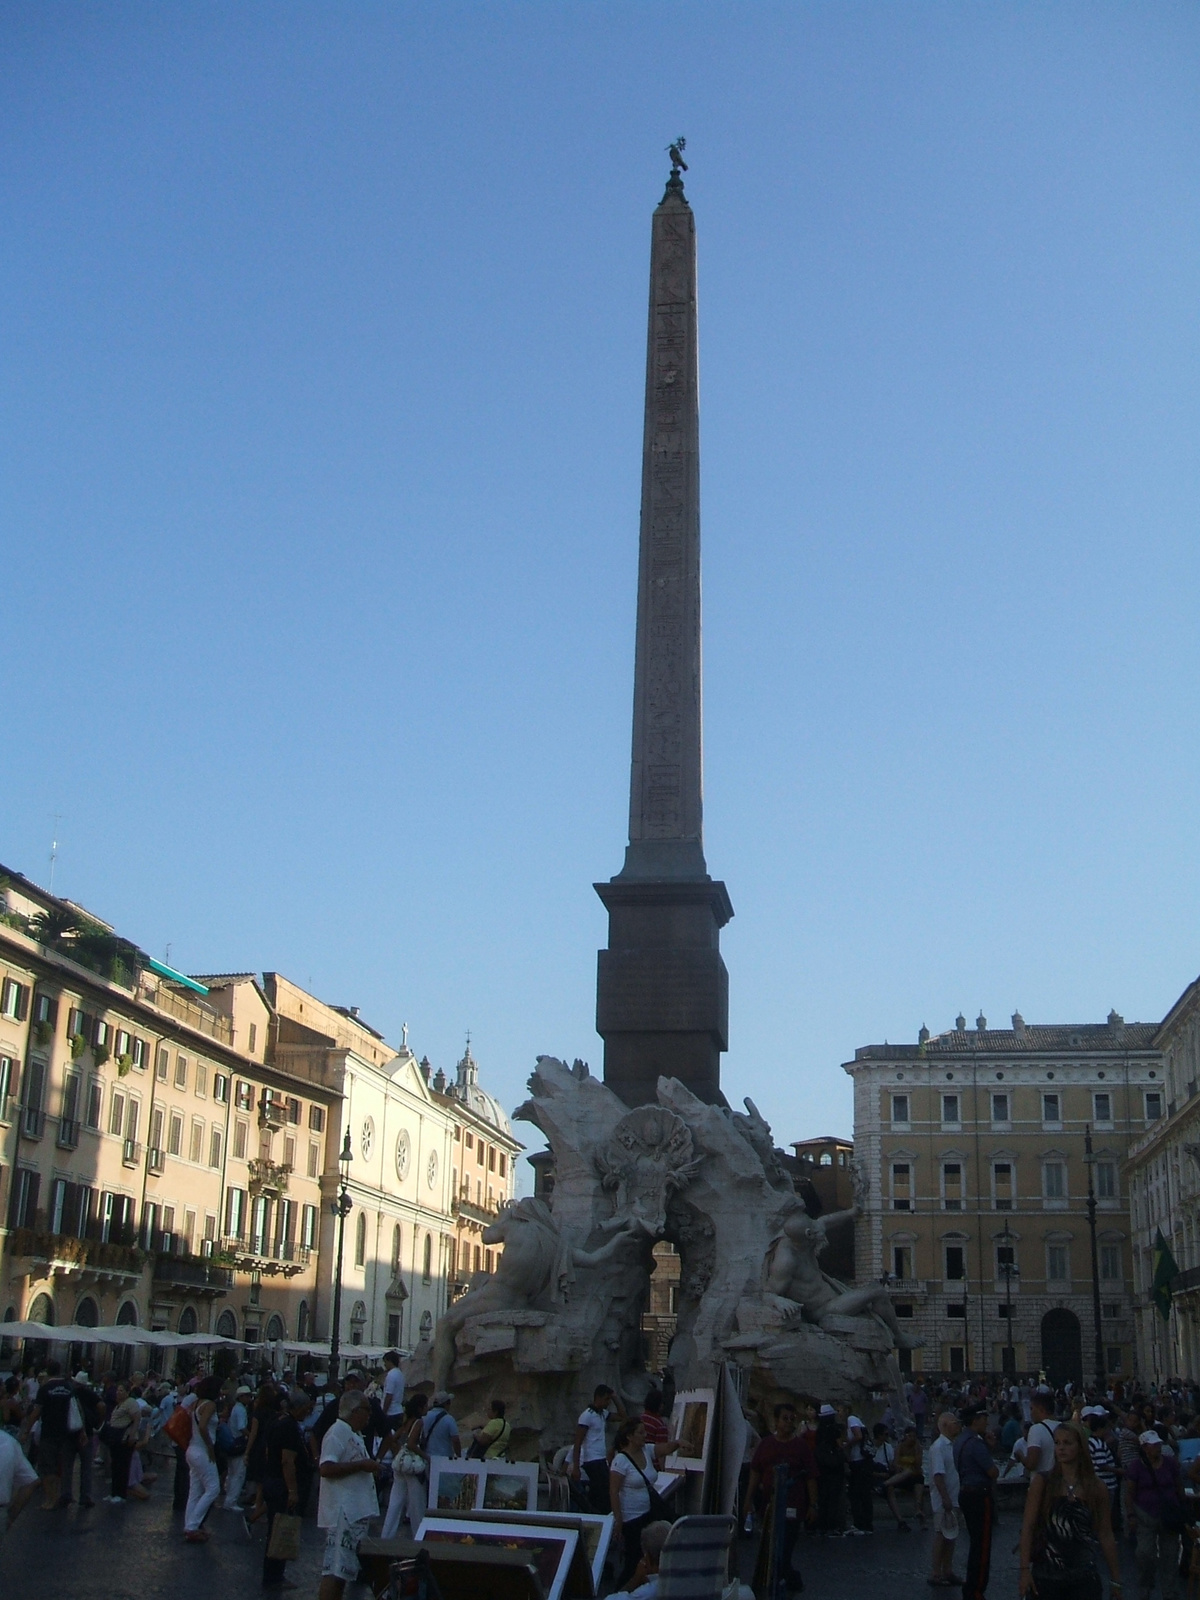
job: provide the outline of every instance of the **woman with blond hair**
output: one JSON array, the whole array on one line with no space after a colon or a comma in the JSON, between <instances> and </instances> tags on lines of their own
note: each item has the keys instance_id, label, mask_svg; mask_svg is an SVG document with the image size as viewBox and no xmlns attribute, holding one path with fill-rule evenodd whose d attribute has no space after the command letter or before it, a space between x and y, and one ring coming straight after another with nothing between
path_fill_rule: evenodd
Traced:
<instances>
[{"instance_id":1,"label":"woman with blond hair","mask_svg":"<svg viewBox=\"0 0 1200 1600\"><path fill-rule=\"evenodd\" d=\"M1049 1471L1034 1475L1027 1496L1020 1545L1019 1597L1034 1595L1040 1600L1101 1600L1102 1585L1096 1559L1097 1550L1102 1551L1109 1570L1114 1600L1122 1596L1119 1556L1112 1532L1108 1494L1093 1468L1087 1439L1080 1424L1072 1420L1058 1423L1054 1430L1055 1459Z\"/></svg>"}]
</instances>

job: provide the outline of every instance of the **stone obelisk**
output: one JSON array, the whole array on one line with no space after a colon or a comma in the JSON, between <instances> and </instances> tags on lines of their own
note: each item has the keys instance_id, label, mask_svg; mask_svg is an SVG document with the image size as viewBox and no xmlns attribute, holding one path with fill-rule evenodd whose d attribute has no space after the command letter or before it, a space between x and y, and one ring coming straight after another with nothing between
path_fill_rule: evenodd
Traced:
<instances>
[{"instance_id":1,"label":"stone obelisk","mask_svg":"<svg viewBox=\"0 0 1200 1600\"><path fill-rule=\"evenodd\" d=\"M609 913L609 942L598 958L597 1029L604 1040L604 1081L630 1106L653 1101L658 1076L676 1077L706 1102L720 1102L720 1053L727 1048L728 978L719 949L719 930L733 915L725 885L708 876L703 849L698 349L694 216L684 194L678 145L666 191L653 216L639 560L629 840L623 870L610 881L594 885Z\"/></svg>"}]
</instances>

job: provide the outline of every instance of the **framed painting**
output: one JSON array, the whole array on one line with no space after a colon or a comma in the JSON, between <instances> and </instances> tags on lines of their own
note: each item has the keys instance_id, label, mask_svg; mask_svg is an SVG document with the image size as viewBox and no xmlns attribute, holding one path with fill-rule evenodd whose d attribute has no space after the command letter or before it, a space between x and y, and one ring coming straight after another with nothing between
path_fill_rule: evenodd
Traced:
<instances>
[{"instance_id":1,"label":"framed painting","mask_svg":"<svg viewBox=\"0 0 1200 1600\"><path fill-rule=\"evenodd\" d=\"M714 1414L714 1389L696 1389L676 1393L670 1423L670 1436L681 1441L679 1447L664 1463L668 1469L702 1472L705 1468L712 1431Z\"/></svg>"},{"instance_id":2,"label":"framed painting","mask_svg":"<svg viewBox=\"0 0 1200 1600\"><path fill-rule=\"evenodd\" d=\"M491 1548L527 1553L532 1559L547 1600L561 1600L568 1573L579 1543L580 1534L576 1529L538 1523L519 1522L511 1523L465 1518L439 1518L429 1513L422 1522L417 1534L417 1541L426 1545L457 1544L481 1551Z\"/></svg>"},{"instance_id":3,"label":"framed painting","mask_svg":"<svg viewBox=\"0 0 1200 1600\"><path fill-rule=\"evenodd\" d=\"M477 1509L482 1495L485 1464L481 1461L433 1457L430 1462L429 1473L428 1506L430 1511L469 1511Z\"/></svg>"},{"instance_id":4,"label":"framed painting","mask_svg":"<svg viewBox=\"0 0 1200 1600\"><path fill-rule=\"evenodd\" d=\"M481 1497L477 1504L477 1509L514 1512L537 1512L538 1466L536 1462L484 1461L477 1463L484 1469Z\"/></svg>"},{"instance_id":5,"label":"framed painting","mask_svg":"<svg viewBox=\"0 0 1200 1600\"><path fill-rule=\"evenodd\" d=\"M576 1529L580 1534L582 1556L591 1572L594 1587L598 1593L612 1539L614 1520L611 1514L539 1511L526 1514L515 1512L503 1513L484 1510L476 1513L477 1519L489 1522L502 1522L509 1519L522 1525L556 1526ZM665 1493L685 1476L682 1472L674 1475L660 1474L655 1487ZM469 1513L449 1513L456 1517L470 1517ZM665 1480L669 1480L667 1491L662 1487Z\"/></svg>"}]
</instances>

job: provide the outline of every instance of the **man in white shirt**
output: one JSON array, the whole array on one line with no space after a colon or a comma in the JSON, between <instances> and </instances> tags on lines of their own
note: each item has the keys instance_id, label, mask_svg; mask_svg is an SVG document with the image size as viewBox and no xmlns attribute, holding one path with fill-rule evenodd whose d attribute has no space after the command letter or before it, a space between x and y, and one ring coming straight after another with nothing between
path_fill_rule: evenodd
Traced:
<instances>
[{"instance_id":1,"label":"man in white shirt","mask_svg":"<svg viewBox=\"0 0 1200 1600\"><path fill-rule=\"evenodd\" d=\"M569 1476L577 1481L582 1473L588 1480L592 1512L608 1515L610 1510L606 1433L607 1422L610 1412L622 1419L624 1412L611 1387L601 1384L595 1388L592 1404L579 1416L568 1470Z\"/></svg>"},{"instance_id":2,"label":"man in white shirt","mask_svg":"<svg viewBox=\"0 0 1200 1600\"><path fill-rule=\"evenodd\" d=\"M935 1529L930 1583L935 1587L956 1587L960 1585L953 1573L954 1542L958 1532L957 1515L959 1484L959 1476L954 1458L953 1441L960 1431L961 1424L952 1412L943 1412L938 1419L938 1435L930 1449L929 1467L931 1498Z\"/></svg>"},{"instance_id":3,"label":"man in white shirt","mask_svg":"<svg viewBox=\"0 0 1200 1600\"><path fill-rule=\"evenodd\" d=\"M400 1367L400 1357L398 1351L390 1350L383 1357L385 1372L383 1387L382 1409L393 1430L403 1416L405 1395L405 1379Z\"/></svg>"},{"instance_id":4,"label":"man in white shirt","mask_svg":"<svg viewBox=\"0 0 1200 1600\"><path fill-rule=\"evenodd\" d=\"M855 1536L873 1534L873 1471L866 1426L858 1415L850 1415L846 1422L848 1449L848 1494L852 1521L848 1533Z\"/></svg>"},{"instance_id":5,"label":"man in white shirt","mask_svg":"<svg viewBox=\"0 0 1200 1600\"><path fill-rule=\"evenodd\" d=\"M318 1600L341 1600L346 1581L356 1578L358 1571L358 1547L379 1509L374 1477L391 1470L369 1456L362 1435L370 1417L370 1403L361 1390L347 1390L338 1401L338 1419L327 1430L321 1443L318 1525L328 1533Z\"/></svg>"},{"instance_id":6,"label":"man in white shirt","mask_svg":"<svg viewBox=\"0 0 1200 1600\"><path fill-rule=\"evenodd\" d=\"M13 1436L5 1431L0 1431L0 1520L0 1542L33 1494L39 1482L38 1474L30 1464Z\"/></svg>"},{"instance_id":7,"label":"man in white shirt","mask_svg":"<svg viewBox=\"0 0 1200 1600\"><path fill-rule=\"evenodd\" d=\"M1030 1480L1037 1472L1048 1473L1054 1465L1055 1451L1053 1428L1054 1395L1047 1389L1038 1389L1031 1399L1032 1424L1027 1435L1025 1465Z\"/></svg>"}]
</instances>

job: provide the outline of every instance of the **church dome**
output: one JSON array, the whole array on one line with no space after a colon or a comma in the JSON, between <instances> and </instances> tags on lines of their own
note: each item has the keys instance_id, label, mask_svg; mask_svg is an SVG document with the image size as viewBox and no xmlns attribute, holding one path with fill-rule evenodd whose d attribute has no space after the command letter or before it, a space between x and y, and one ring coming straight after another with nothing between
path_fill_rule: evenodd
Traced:
<instances>
[{"instance_id":1,"label":"church dome","mask_svg":"<svg viewBox=\"0 0 1200 1600\"><path fill-rule=\"evenodd\" d=\"M497 1100L481 1088L478 1081L478 1065L471 1053L469 1039L464 1055L457 1064L456 1082L448 1087L447 1093L470 1109L473 1113L508 1137L512 1137L511 1124L507 1115Z\"/></svg>"}]
</instances>

